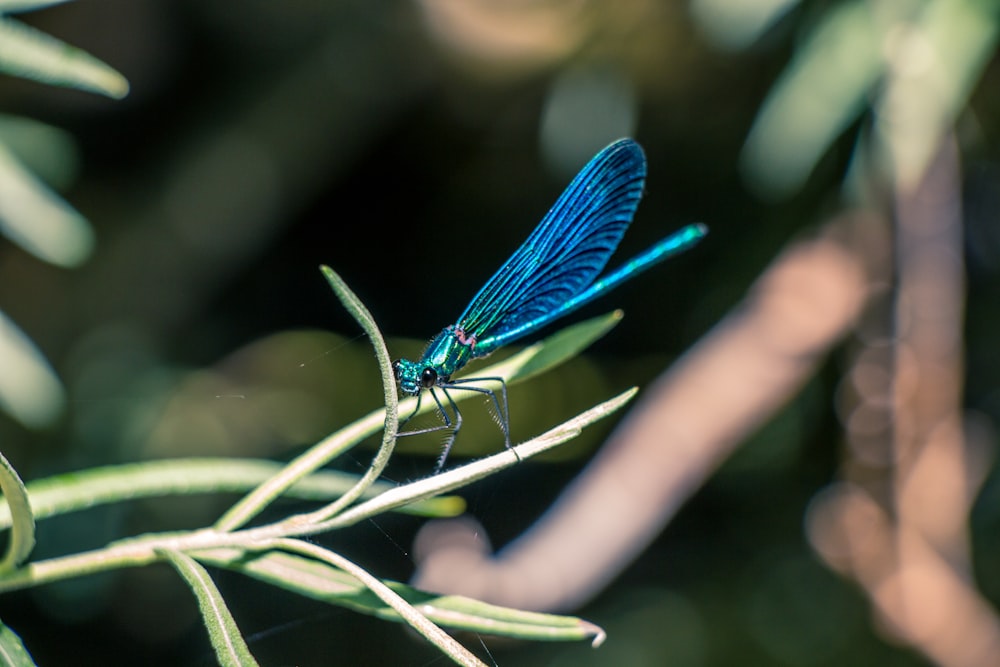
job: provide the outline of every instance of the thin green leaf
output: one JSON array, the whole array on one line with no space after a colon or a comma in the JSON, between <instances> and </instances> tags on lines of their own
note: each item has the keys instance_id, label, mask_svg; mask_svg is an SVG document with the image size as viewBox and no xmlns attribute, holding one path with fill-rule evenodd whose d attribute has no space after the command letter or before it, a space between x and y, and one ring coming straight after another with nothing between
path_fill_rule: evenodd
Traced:
<instances>
[{"instance_id":1,"label":"thin green leaf","mask_svg":"<svg viewBox=\"0 0 1000 667\"><path fill-rule=\"evenodd\" d=\"M0 232L27 251L47 262L64 267L77 266L90 256L95 243L93 231L86 219L26 169L4 145L0 143Z\"/></svg>"},{"instance_id":2,"label":"thin green leaf","mask_svg":"<svg viewBox=\"0 0 1000 667\"><path fill-rule=\"evenodd\" d=\"M159 553L168 560L178 571L195 594L203 620L220 665L224 667L248 667L257 665L222 596L206 569L191 557L178 551L163 550Z\"/></svg>"},{"instance_id":3,"label":"thin green leaf","mask_svg":"<svg viewBox=\"0 0 1000 667\"><path fill-rule=\"evenodd\" d=\"M14 322L0 312L0 369L0 408L28 428L41 428L48 425L61 413L65 400L61 383L39 350Z\"/></svg>"},{"instance_id":4,"label":"thin green leaf","mask_svg":"<svg viewBox=\"0 0 1000 667\"><path fill-rule=\"evenodd\" d=\"M470 667L486 667L478 658L440 628L423 613L410 604L391 588L358 565L338 554L313 544L293 539L277 539L270 542L272 547L299 554L342 570L360 582L364 587L396 612L401 619L434 644L456 663Z\"/></svg>"},{"instance_id":5,"label":"thin green leaf","mask_svg":"<svg viewBox=\"0 0 1000 667\"><path fill-rule=\"evenodd\" d=\"M215 549L196 553L199 561L238 572L308 597L393 621L401 620L396 612L354 577L328 564L294 554L272 551L248 556L242 549ZM456 630L480 632L529 640L568 641L588 640L596 645L603 641L604 633L598 626L575 617L528 612L489 604L458 596L445 596L428 593L398 582L382 582L410 604L418 607L425 616L436 624Z\"/></svg>"},{"instance_id":6,"label":"thin green leaf","mask_svg":"<svg viewBox=\"0 0 1000 667\"><path fill-rule=\"evenodd\" d=\"M0 664L3 667L36 667L36 664L27 650L19 636L11 629L4 624L0 624Z\"/></svg>"},{"instance_id":7,"label":"thin green leaf","mask_svg":"<svg viewBox=\"0 0 1000 667\"><path fill-rule=\"evenodd\" d=\"M16 471L2 454L0 454L0 488L12 514L11 534L4 557L0 564L0 573L7 572L15 568L27 559L35 543L35 522L28 495L24 485Z\"/></svg>"},{"instance_id":8,"label":"thin green leaf","mask_svg":"<svg viewBox=\"0 0 1000 667\"><path fill-rule=\"evenodd\" d=\"M384 392L385 415L382 442L371 464L357 484L340 498L320 510L309 515L310 520L320 521L336 514L362 496L381 475L388 463L395 446L399 426L398 413L398 397L395 376L388 350L383 337L373 317L361 301L348 287L341 277L330 268L324 265L319 268L342 304L359 323L371 341L378 364Z\"/></svg>"},{"instance_id":9,"label":"thin green leaf","mask_svg":"<svg viewBox=\"0 0 1000 667\"><path fill-rule=\"evenodd\" d=\"M120 99L128 93L129 87L127 80L114 69L83 51L22 23L0 15L0 69L11 74L52 84L76 88Z\"/></svg>"},{"instance_id":10,"label":"thin green leaf","mask_svg":"<svg viewBox=\"0 0 1000 667\"><path fill-rule=\"evenodd\" d=\"M99 467L77 472L62 474L30 482L26 486L36 520L85 509L104 504L157 496L248 491L274 475L283 468L283 464L265 460L221 458L194 458L155 461ZM356 484L358 476L335 471L321 471L302 479L285 492L284 496L303 500L328 501L341 496ZM463 498L451 496L409 506L400 511L423 516L456 516L465 510ZM11 525L11 510L5 500L0 503L0 529ZM379 482L366 491L365 497L371 497L394 488L393 484Z\"/></svg>"},{"instance_id":11,"label":"thin green leaf","mask_svg":"<svg viewBox=\"0 0 1000 667\"><path fill-rule=\"evenodd\" d=\"M353 502L380 476L394 447L398 425L397 412L398 402L390 357L383 338L372 316L361 301L332 269L321 265L321 271L345 309L354 317L368 337L374 349L383 381L385 409L375 412L318 443L292 461L280 472L233 505L216 523L215 528L222 531L236 530L258 514L295 482L316 470L352 447L369 434L369 427L383 427L382 444L372 464L358 483L341 497L327 512L331 514Z\"/></svg>"},{"instance_id":12,"label":"thin green leaf","mask_svg":"<svg viewBox=\"0 0 1000 667\"><path fill-rule=\"evenodd\" d=\"M577 356L580 352L605 335L620 323L624 316L623 310L616 310L609 313L574 324L558 331L532 347L539 348L509 377L508 384L520 382L549 370Z\"/></svg>"}]
</instances>

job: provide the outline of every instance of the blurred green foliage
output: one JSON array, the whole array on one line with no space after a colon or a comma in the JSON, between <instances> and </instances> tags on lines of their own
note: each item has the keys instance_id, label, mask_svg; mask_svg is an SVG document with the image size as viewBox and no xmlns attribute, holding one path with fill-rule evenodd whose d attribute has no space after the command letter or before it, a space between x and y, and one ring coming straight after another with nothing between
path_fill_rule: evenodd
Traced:
<instances>
[{"instance_id":1,"label":"blurred green foliage","mask_svg":"<svg viewBox=\"0 0 1000 667\"><path fill-rule=\"evenodd\" d=\"M75 148L65 132L37 121L0 114L0 233L40 259L58 266L77 266L91 254L94 240L90 226L82 216L48 187L43 179L65 186L75 168ZM7 2L0 5L0 72L62 86L73 87L114 97L123 97L129 85L120 74L86 53L10 17L9 13L36 9L53 4L52 0L39 2ZM0 361L6 372L0 374L0 408L29 428L44 428L58 418L64 406L63 389L44 356L10 319L0 309Z\"/></svg>"}]
</instances>

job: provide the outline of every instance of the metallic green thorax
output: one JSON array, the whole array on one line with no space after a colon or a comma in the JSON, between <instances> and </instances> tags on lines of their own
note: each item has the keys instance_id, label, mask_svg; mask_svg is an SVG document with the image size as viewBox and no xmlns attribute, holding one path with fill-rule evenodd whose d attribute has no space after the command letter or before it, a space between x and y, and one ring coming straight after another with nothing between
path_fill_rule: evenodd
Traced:
<instances>
[{"instance_id":1,"label":"metallic green thorax","mask_svg":"<svg viewBox=\"0 0 1000 667\"><path fill-rule=\"evenodd\" d=\"M415 396L423 388L449 382L452 374L460 369L473 358L484 355L475 353L475 339L464 335L462 331L452 326L448 326L429 343L418 362L401 359L395 363L395 371L402 393Z\"/></svg>"}]
</instances>

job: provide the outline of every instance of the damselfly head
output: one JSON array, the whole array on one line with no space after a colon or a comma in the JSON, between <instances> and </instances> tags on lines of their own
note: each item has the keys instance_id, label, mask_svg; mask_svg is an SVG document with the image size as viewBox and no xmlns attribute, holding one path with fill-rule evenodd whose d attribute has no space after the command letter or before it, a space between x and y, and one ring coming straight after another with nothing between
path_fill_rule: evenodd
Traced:
<instances>
[{"instance_id":1,"label":"damselfly head","mask_svg":"<svg viewBox=\"0 0 1000 667\"><path fill-rule=\"evenodd\" d=\"M393 362L393 370L402 392L407 395L416 395L424 388L429 388L434 386L438 383L439 375L434 369L406 359L401 359Z\"/></svg>"}]
</instances>

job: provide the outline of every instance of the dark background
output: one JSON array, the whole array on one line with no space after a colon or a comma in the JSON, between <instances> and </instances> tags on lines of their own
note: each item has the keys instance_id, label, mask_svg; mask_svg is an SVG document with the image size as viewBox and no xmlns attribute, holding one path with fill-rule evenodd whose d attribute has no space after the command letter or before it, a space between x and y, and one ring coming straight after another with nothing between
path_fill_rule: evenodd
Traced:
<instances>
[{"instance_id":1,"label":"dark background","mask_svg":"<svg viewBox=\"0 0 1000 667\"><path fill-rule=\"evenodd\" d=\"M471 296L531 230L585 160L614 137L633 135L648 153L647 193L617 258L625 259L688 222L705 221L712 233L699 247L617 290L574 319L622 307L624 322L574 363L511 393L514 436L525 438L628 386L646 383L733 307L779 248L837 207L841 180L863 118L831 147L802 190L780 201L762 200L745 187L736 164L749 127L802 32L831 3L805 2L749 49L728 53L709 45L680 2L560 3L497 12L525 45L506 51L482 36L456 46L439 27L441 3L94 0L55 7L19 18L93 54L128 77L132 93L121 102L8 77L0 78L0 110L57 125L77 140L75 169L62 194L92 222L99 241L93 258L76 271L50 267L8 243L0 244L0 306L41 348L67 386L70 405L58 425L32 433L0 414L3 450L25 479L96 465L176 455L231 454L287 459L317 438L377 406L381 396L369 346L332 296L316 266L328 263L358 292L389 337L394 355L410 354L460 313ZM810 499L835 477L841 434L832 399L843 368L835 353L802 393L715 475L646 552L604 593L578 613L610 631L604 648L489 641L498 664L691 665L922 665L924 659L884 640L862 595L816 560L803 535L802 518ZM214 664L191 594L168 567L154 567L16 594L0 599L0 617L20 634L39 664ZM261 664L445 664L437 652L400 627L220 573L219 582ZM519 467L464 492L498 546L527 528L574 475L611 425L600 425L567 452ZM41 524L37 558L90 547L127 533L205 525L228 499L95 510ZM1000 412L995 373L997 254L987 244L970 263L969 350L968 406L991 419ZM321 539L381 576L405 581L413 570L408 552L418 519L390 517ZM995 226L997 66L987 68L968 107L980 124L979 142L966 153L970 209ZM264 427L247 415L213 416L222 392L199 384L207 372L288 408ZM984 535L998 524L995 481L979 500L973 547L984 592L995 602L1000 592L994 539ZM582 140L556 142L546 118L561 89L597 85L574 109ZM438 440L406 445L391 472L400 481L429 471ZM469 402L469 436L487 449L501 446L498 430ZM542 401L552 413L519 421L517 408ZM337 466L356 471L366 464L365 453L353 453ZM617 91L620 105L606 112L600 103ZM301 338L274 338L293 329L309 332Z\"/></svg>"}]
</instances>

